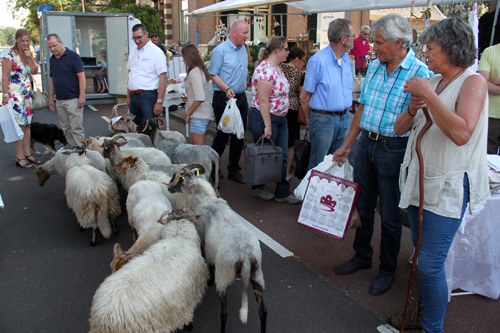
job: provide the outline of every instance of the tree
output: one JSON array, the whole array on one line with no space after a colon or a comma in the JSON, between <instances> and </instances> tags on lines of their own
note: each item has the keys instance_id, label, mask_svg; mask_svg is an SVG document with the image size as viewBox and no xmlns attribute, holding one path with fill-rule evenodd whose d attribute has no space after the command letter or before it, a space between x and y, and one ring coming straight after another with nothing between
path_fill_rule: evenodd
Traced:
<instances>
[{"instance_id":1,"label":"tree","mask_svg":"<svg viewBox=\"0 0 500 333\"><path fill-rule=\"evenodd\" d=\"M160 39L164 39L165 35L162 29L161 21L159 17L157 9L149 6L143 6L132 4L126 6L125 11L127 13L133 13L134 17L140 20L142 24L146 27L146 29L150 35L154 33L158 35Z\"/></svg>"},{"instance_id":2,"label":"tree","mask_svg":"<svg viewBox=\"0 0 500 333\"><path fill-rule=\"evenodd\" d=\"M16 28L12 27L0 27L0 45L4 46L13 46L15 41L15 34L17 30Z\"/></svg>"}]
</instances>

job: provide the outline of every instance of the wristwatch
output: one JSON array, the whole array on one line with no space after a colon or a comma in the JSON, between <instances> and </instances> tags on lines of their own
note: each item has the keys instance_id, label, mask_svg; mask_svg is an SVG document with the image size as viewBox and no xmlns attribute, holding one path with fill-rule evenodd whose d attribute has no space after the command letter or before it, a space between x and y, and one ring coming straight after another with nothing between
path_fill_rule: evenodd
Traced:
<instances>
[{"instance_id":1,"label":"wristwatch","mask_svg":"<svg viewBox=\"0 0 500 333\"><path fill-rule=\"evenodd\" d=\"M163 99L157 99L157 103L163 104L161 103L163 103Z\"/></svg>"}]
</instances>

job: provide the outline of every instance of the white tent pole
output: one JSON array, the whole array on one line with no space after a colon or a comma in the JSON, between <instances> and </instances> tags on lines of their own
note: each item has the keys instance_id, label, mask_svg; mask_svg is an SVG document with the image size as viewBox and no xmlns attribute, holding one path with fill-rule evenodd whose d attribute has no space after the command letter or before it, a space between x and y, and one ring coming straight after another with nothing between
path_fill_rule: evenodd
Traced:
<instances>
[{"instance_id":1,"label":"white tent pole","mask_svg":"<svg viewBox=\"0 0 500 333\"><path fill-rule=\"evenodd\" d=\"M490 42L490 46L493 45L495 33L497 21L498 19L498 13L500 4L500 0L497 0L497 4L496 5L494 21L493 23L491 37Z\"/></svg>"}]
</instances>

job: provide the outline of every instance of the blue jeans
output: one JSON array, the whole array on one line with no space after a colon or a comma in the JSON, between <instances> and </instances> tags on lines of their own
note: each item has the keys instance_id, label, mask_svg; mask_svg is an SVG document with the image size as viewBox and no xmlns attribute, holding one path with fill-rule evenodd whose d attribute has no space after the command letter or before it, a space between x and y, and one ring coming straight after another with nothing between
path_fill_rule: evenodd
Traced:
<instances>
[{"instance_id":1,"label":"blue jeans","mask_svg":"<svg viewBox=\"0 0 500 333\"><path fill-rule=\"evenodd\" d=\"M445 273L445 261L454 236L460 225L469 199L469 185L467 176L465 174L463 183L464 195L461 216L459 219L449 218L435 214L427 210L423 210L422 227L422 240L418 257L417 264L420 280L420 296L424 305L424 315L421 322L425 332L443 332L444 318L446 309L448 302L448 288ZM412 241L415 246L418 236L418 207L414 206L409 206L407 210L411 228Z\"/></svg>"},{"instance_id":2,"label":"blue jeans","mask_svg":"<svg viewBox=\"0 0 500 333\"><path fill-rule=\"evenodd\" d=\"M361 228L357 228L353 247L356 252L355 257L364 262L372 262L373 248L371 244L374 227L374 216L378 197L380 200L381 231L380 254L380 264L379 268L380 274L394 275L397 265L397 257L399 253L402 229L401 220L401 211L399 207L400 193L398 181L401 164L403 160L408 139L381 141L374 141L362 135L356 149L354 166L354 181L362 186L357 201L357 207L361 220Z\"/></svg>"},{"instance_id":3,"label":"blue jeans","mask_svg":"<svg viewBox=\"0 0 500 333\"><path fill-rule=\"evenodd\" d=\"M154 117L154 106L157 100L158 94L157 90L149 90L142 93L134 95L130 94L129 101L129 112L135 115L134 124L140 125L144 121L150 119Z\"/></svg>"},{"instance_id":4,"label":"blue jeans","mask_svg":"<svg viewBox=\"0 0 500 333\"><path fill-rule=\"evenodd\" d=\"M228 172L234 174L238 173L241 168L239 162L244 146L244 139L238 139L236 135L228 134L218 130L212 142L212 147L221 157L230 138L230 146L228 168ZM227 99L224 93L222 94L214 92L212 104L216 120L216 126L218 125L226 106ZM240 112L245 130L247 125L248 105L246 96L244 93L237 98L237 106Z\"/></svg>"},{"instance_id":5,"label":"blue jeans","mask_svg":"<svg viewBox=\"0 0 500 333\"><path fill-rule=\"evenodd\" d=\"M287 118L284 116L282 117L271 114L271 128L272 132L271 139L275 144L283 149L282 180L276 183L275 198L287 198L291 193L289 189L290 187L289 183L286 179L287 171L288 147L288 133ZM258 141L260 137L264 134L264 123L260 111L252 106L249 112L249 126L254 138L254 143ZM260 186L252 186L253 189Z\"/></svg>"},{"instance_id":6,"label":"blue jeans","mask_svg":"<svg viewBox=\"0 0 500 333\"><path fill-rule=\"evenodd\" d=\"M311 112L310 114L309 131L311 146L311 152L308 166L308 170L313 168L323 161L325 156L329 154L333 154L342 144L349 130L349 117L348 113L340 116L338 115L328 115Z\"/></svg>"}]
</instances>

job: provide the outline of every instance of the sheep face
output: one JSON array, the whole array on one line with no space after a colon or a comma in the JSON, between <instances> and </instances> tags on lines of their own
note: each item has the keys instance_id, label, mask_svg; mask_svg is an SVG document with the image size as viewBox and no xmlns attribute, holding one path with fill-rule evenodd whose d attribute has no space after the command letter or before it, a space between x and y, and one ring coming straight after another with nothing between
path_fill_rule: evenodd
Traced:
<instances>
[{"instance_id":1,"label":"sheep face","mask_svg":"<svg viewBox=\"0 0 500 333\"><path fill-rule=\"evenodd\" d=\"M183 168L178 170L174 176L171 179L169 184L166 184L170 193L179 193L183 192L183 184L185 184L186 178L197 176L205 172L203 165L196 163L188 165Z\"/></svg>"},{"instance_id":2,"label":"sheep face","mask_svg":"<svg viewBox=\"0 0 500 333\"><path fill-rule=\"evenodd\" d=\"M43 166L39 167L35 166L35 174L37 177L39 186L43 186L45 182L49 179L50 175L51 174L47 171L43 169Z\"/></svg>"},{"instance_id":3,"label":"sheep face","mask_svg":"<svg viewBox=\"0 0 500 333\"><path fill-rule=\"evenodd\" d=\"M122 249L119 243L115 243L113 250L113 255L114 255L111 263L110 264L111 272L114 273L120 269L124 265L134 257L138 255L131 253L122 250Z\"/></svg>"},{"instance_id":4,"label":"sheep face","mask_svg":"<svg viewBox=\"0 0 500 333\"><path fill-rule=\"evenodd\" d=\"M136 164L138 159L137 157L129 156L127 156L121 161L117 164L115 166L113 169L116 173L121 174L126 174L128 169L135 167Z\"/></svg>"},{"instance_id":5,"label":"sheep face","mask_svg":"<svg viewBox=\"0 0 500 333\"><path fill-rule=\"evenodd\" d=\"M135 123L132 121L135 119L135 115L128 113L125 117L121 116L115 123L111 125L111 128L114 133L136 133L137 131L137 127Z\"/></svg>"}]
</instances>

